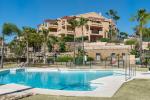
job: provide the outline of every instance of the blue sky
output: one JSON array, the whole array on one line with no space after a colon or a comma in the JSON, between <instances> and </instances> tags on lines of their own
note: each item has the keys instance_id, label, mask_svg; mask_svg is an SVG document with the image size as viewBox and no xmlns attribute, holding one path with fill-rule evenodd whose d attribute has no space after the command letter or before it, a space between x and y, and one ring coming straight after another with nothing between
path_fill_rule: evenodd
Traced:
<instances>
[{"instance_id":1,"label":"blue sky","mask_svg":"<svg viewBox=\"0 0 150 100\"><path fill-rule=\"evenodd\" d=\"M45 19L52 18L56 18L61 17L67 15L72 15L90 12L95 12L99 13L101 12L105 17L105 13L110 9L112 9L116 10L121 18L118 23L118 28L119 26L120 31L126 32L130 34L134 33L133 32L132 28L134 27L136 23L133 23L129 21L129 18L135 14L137 10L141 8L145 8L146 10L150 11L150 0L0 0L0 33L1 31L1 27L4 22L10 22L15 23L18 27L27 26L35 27L39 24ZM7 41L9 41L12 39L8 38L7 37Z\"/></svg>"}]
</instances>

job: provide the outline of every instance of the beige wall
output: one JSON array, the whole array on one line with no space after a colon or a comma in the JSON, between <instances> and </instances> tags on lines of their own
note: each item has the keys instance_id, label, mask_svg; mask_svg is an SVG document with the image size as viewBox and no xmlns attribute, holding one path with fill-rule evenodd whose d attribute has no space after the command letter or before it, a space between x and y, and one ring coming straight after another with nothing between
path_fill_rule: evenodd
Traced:
<instances>
[{"instance_id":1,"label":"beige wall","mask_svg":"<svg viewBox=\"0 0 150 100\"><path fill-rule=\"evenodd\" d=\"M101 58L104 59L107 57L110 57L112 53L115 53L117 56L119 54L121 57L123 53L129 53L129 51L124 49L125 50L119 49L121 50L117 49L119 50L116 49L116 50L111 49L113 50L109 49L111 50L106 49L100 50L101 49L97 50L84 50L86 51L88 56L93 58L96 59L96 53L100 53Z\"/></svg>"},{"instance_id":2,"label":"beige wall","mask_svg":"<svg viewBox=\"0 0 150 100\"><path fill-rule=\"evenodd\" d=\"M148 50L148 45L150 45L150 42L142 42L142 49Z\"/></svg>"},{"instance_id":3,"label":"beige wall","mask_svg":"<svg viewBox=\"0 0 150 100\"><path fill-rule=\"evenodd\" d=\"M131 50L131 47L127 45L122 44L118 45L110 43L102 42L96 42L94 43L86 43L84 44L86 53L87 53L87 55L95 59L96 59L96 53L99 53L100 54L102 59L105 59L106 57L110 57L112 53L116 53L114 54L117 55L119 54L121 57L123 53L128 53L129 54Z\"/></svg>"}]
</instances>

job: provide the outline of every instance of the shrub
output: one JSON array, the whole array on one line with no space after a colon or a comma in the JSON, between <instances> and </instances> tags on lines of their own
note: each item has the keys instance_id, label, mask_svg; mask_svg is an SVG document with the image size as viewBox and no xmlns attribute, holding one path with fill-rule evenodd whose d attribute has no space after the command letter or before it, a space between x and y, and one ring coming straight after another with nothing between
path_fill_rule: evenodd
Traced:
<instances>
[{"instance_id":1,"label":"shrub","mask_svg":"<svg viewBox=\"0 0 150 100\"><path fill-rule=\"evenodd\" d=\"M59 51L61 52L65 52L66 50L65 42L61 42L60 44L59 42Z\"/></svg>"},{"instance_id":2,"label":"shrub","mask_svg":"<svg viewBox=\"0 0 150 100\"><path fill-rule=\"evenodd\" d=\"M47 59L48 64L49 63L53 63L54 62L54 58L50 57L48 58Z\"/></svg>"},{"instance_id":3,"label":"shrub","mask_svg":"<svg viewBox=\"0 0 150 100\"><path fill-rule=\"evenodd\" d=\"M75 58L76 64L79 65L83 64L83 56L79 56ZM92 57L88 57L87 60L88 61L93 61L94 59Z\"/></svg>"},{"instance_id":4,"label":"shrub","mask_svg":"<svg viewBox=\"0 0 150 100\"><path fill-rule=\"evenodd\" d=\"M76 65L80 65L83 64L83 56L79 56L75 58L75 61Z\"/></svg>"},{"instance_id":5,"label":"shrub","mask_svg":"<svg viewBox=\"0 0 150 100\"><path fill-rule=\"evenodd\" d=\"M74 36L72 35L67 35L69 36L65 36L64 39L65 42L73 42L74 40Z\"/></svg>"},{"instance_id":6,"label":"shrub","mask_svg":"<svg viewBox=\"0 0 150 100\"><path fill-rule=\"evenodd\" d=\"M111 40L108 38L101 38L100 41L103 42L109 42Z\"/></svg>"},{"instance_id":7,"label":"shrub","mask_svg":"<svg viewBox=\"0 0 150 100\"><path fill-rule=\"evenodd\" d=\"M94 58L90 57L88 57L87 61L94 61Z\"/></svg>"},{"instance_id":8,"label":"shrub","mask_svg":"<svg viewBox=\"0 0 150 100\"><path fill-rule=\"evenodd\" d=\"M76 40L77 42L81 42L82 40L82 35L81 37L77 37ZM88 40L88 36L85 36L83 37L84 41Z\"/></svg>"},{"instance_id":9,"label":"shrub","mask_svg":"<svg viewBox=\"0 0 150 100\"><path fill-rule=\"evenodd\" d=\"M56 62L64 62L73 61L73 57L69 56L58 56L60 57L56 58Z\"/></svg>"},{"instance_id":10,"label":"shrub","mask_svg":"<svg viewBox=\"0 0 150 100\"><path fill-rule=\"evenodd\" d=\"M136 39L130 39L124 42L126 43L124 44L129 45L136 45L137 41Z\"/></svg>"}]
</instances>

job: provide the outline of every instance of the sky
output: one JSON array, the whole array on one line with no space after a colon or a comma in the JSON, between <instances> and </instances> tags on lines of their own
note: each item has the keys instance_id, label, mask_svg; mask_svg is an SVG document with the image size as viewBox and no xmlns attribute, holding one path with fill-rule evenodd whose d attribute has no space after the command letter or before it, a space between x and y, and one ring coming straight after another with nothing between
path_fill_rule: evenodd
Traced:
<instances>
[{"instance_id":1,"label":"sky","mask_svg":"<svg viewBox=\"0 0 150 100\"><path fill-rule=\"evenodd\" d=\"M113 9L117 11L121 19L119 20L117 25L121 32L126 32L129 34L133 34L133 27L138 23L131 22L129 19L136 14L137 10L143 8L144 8L148 11L150 11L150 0L0 0L0 34L1 32L3 23L8 22L14 23L15 24L19 27L21 28L23 26L30 26L36 28L38 24L42 23L44 19L53 19L68 15L73 15L91 12L95 12L100 13L104 16L106 17L105 13L110 9ZM7 41L11 41L12 38L9 37L5 40Z\"/></svg>"}]
</instances>

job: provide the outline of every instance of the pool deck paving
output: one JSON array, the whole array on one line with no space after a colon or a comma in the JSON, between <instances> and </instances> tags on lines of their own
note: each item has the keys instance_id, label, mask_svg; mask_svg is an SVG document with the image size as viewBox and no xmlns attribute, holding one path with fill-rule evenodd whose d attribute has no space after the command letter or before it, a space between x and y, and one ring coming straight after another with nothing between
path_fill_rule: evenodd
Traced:
<instances>
[{"instance_id":1,"label":"pool deck paving","mask_svg":"<svg viewBox=\"0 0 150 100\"><path fill-rule=\"evenodd\" d=\"M95 90L91 91L79 91L57 90L48 89L34 88L29 88L31 87L15 84L8 84L0 86L0 95L2 94L9 93L17 91L23 90L27 93L43 94L52 95L56 95L73 96L80 96L97 97L112 97L122 85L122 84L127 81L125 81L125 76L123 75L111 75L113 76L102 77L104 78L99 78L95 80L92 80L91 83L92 86L96 86L97 88ZM137 78L140 79L150 79L150 72L137 72L135 77L131 79ZM41 70L43 71L48 69L38 69L41 71ZM32 69L33 72L34 70L39 71L36 69ZM55 69L54 69L52 70L57 70ZM61 70L63 70L62 68ZM65 68L64 70L66 70Z\"/></svg>"},{"instance_id":2,"label":"pool deck paving","mask_svg":"<svg viewBox=\"0 0 150 100\"><path fill-rule=\"evenodd\" d=\"M11 83L13 84L8 84L0 86L0 95L11 94L12 93L19 92L25 90L32 89L30 87L17 84L15 84Z\"/></svg>"}]
</instances>

